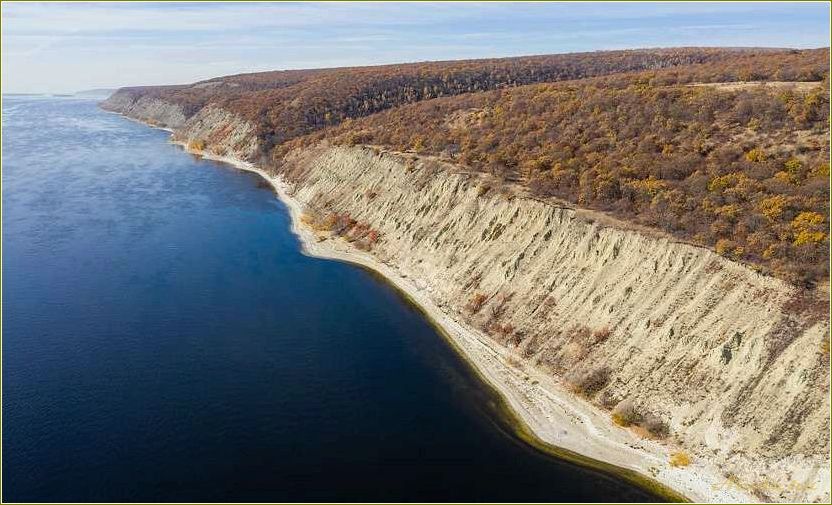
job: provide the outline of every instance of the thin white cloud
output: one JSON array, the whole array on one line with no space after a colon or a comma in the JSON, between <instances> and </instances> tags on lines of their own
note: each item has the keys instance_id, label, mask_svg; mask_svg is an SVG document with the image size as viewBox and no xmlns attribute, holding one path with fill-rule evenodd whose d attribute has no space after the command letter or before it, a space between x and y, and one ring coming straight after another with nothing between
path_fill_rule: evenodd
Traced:
<instances>
[{"instance_id":1,"label":"thin white cloud","mask_svg":"<svg viewBox=\"0 0 832 505\"><path fill-rule=\"evenodd\" d=\"M190 82L223 74L285 68L303 68L578 51L632 47L683 45L754 45L810 47L828 45L828 7L817 4L740 2L604 4L558 3L379 3L375 2L299 3L34 3L2 3L2 21L3 91L61 91L121 85Z\"/></svg>"}]
</instances>

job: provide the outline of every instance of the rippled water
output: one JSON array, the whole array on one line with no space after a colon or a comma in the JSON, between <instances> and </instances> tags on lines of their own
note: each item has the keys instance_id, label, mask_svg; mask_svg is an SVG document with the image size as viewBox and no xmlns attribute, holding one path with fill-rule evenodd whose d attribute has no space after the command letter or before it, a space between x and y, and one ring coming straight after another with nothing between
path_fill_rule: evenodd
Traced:
<instances>
[{"instance_id":1,"label":"rippled water","mask_svg":"<svg viewBox=\"0 0 832 505\"><path fill-rule=\"evenodd\" d=\"M285 208L254 176L214 162L197 160L166 142L167 134L98 110L92 100L5 98L3 108L3 499L9 501L584 501L652 500L645 492L601 474L554 459L520 442L499 412L492 392L480 383L429 324L389 286L361 268L302 256Z\"/></svg>"}]
</instances>

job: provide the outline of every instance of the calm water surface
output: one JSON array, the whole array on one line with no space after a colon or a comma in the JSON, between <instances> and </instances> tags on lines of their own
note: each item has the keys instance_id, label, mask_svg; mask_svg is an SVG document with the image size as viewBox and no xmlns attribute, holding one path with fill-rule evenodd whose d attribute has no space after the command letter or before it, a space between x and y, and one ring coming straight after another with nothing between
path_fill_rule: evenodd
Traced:
<instances>
[{"instance_id":1,"label":"calm water surface","mask_svg":"<svg viewBox=\"0 0 832 505\"><path fill-rule=\"evenodd\" d=\"M569 501L652 500L644 491L542 454L521 443L495 409L494 398L420 314L387 285L358 267L301 256L285 207L255 177L220 164L197 160L166 142L167 134L98 110L92 100L8 98L3 102L3 499L7 501Z\"/></svg>"}]
</instances>

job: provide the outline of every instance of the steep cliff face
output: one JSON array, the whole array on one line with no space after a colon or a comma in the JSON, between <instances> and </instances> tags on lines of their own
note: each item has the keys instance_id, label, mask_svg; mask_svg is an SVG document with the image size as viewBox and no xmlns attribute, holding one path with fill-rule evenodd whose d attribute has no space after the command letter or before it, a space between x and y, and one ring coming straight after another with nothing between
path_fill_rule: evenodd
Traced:
<instances>
[{"instance_id":1,"label":"steep cliff face","mask_svg":"<svg viewBox=\"0 0 832 505\"><path fill-rule=\"evenodd\" d=\"M204 107L190 117L186 117L182 106L159 99L145 93L127 88L118 91L101 103L101 107L112 112L117 112L152 125L174 130L173 141L189 146L191 150L204 151L220 156L230 156L240 159L252 161L259 152L259 141L253 124L226 110L210 105Z\"/></svg>"},{"instance_id":2,"label":"steep cliff face","mask_svg":"<svg viewBox=\"0 0 832 505\"><path fill-rule=\"evenodd\" d=\"M168 102L137 89L124 88L117 91L101 103L102 108L109 111L121 113L129 117L160 127L171 129L179 128L184 125L186 118L185 112L181 106Z\"/></svg>"},{"instance_id":3,"label":"steep cliff face","mask_svg":"<svg viewBox=\"0 0 832 505\"><path fill-rule=\"evenodd\" d=\"M370 253L423 286L433 301L455 318L476 327L516 353L517 358L562 378L604 409L631 403L637 416L666 423L672 436L691 452L710 459L745 482L755 482L762 497L799 499L800 493L783 489L790 475L803 482L828 465L829 439L828 319L822 312L800 308L800 292L783 282L762 275L701 248L600 225L577 215L575 211L519 195L493 191L482 177L431 169L431 164L362 148L328 148L297 155L292 195L307 207L313 221L337 214L379 233Z\"/></svg>"},{"instance_id":4,"label":"steep cliff face","mask_svg":"<svg viewBox=\"0 0 832 505\"><path fill-rule=\"evenodd\" d=\"M259 152L259 142L255 134L255 129L254 125L223 109L212 106L207 106L185 122L173 135L173 140L193 147L197 145L213 154L220 156L232 156L239 159L248 160L253 160Z\"/></svg>"}]
</instances>

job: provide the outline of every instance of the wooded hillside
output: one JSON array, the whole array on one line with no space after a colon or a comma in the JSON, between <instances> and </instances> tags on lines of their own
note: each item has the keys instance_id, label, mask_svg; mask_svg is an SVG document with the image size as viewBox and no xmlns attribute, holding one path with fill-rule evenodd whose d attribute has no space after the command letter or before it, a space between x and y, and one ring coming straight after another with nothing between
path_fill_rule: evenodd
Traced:
<instances>
[{"instance_id":1,"label":"wooded hillside","mask_svg":"<svg viewBox=\"0 0 832 505\"><path fill-rule=\"evenodd\" d=\"M279 147L273 154L277 164L290 149L327 138L340 144L368 144L438 156L473 170L489 172L506 181L524 184L539 197L556 197L584 207L602 210L618 217L666 231L686 241L707 246L730 258L749 262L790 281L809 286L828 277L829 153L829 103L828 50L785 54L739 55L736 60L550 84L542 84L426 101L350 121ZM705 86L690 83L772 80L769 84Z\"/></svg>"},{"instance_id":2,"label":"wooded hillside","mask_svg":"<svg viewBox=\"0 0 832 505\"><path fill-rule=\"evenodd\" d=\"M428 99L535 83L552 82L649 69L664 69L679 66L774 54L789 55L787 50L757 49L674 48L664 49L611 51L478 60L427 62L366 67L278 71L226 76L181 86L131 88L140 94L153 96L182 106L186 116L191 116L208 104L216 104L256 123L264 145L269 147L325 127L336 125L345 119L361 117L402 105Z\"/></svg>"}]
</instances>

